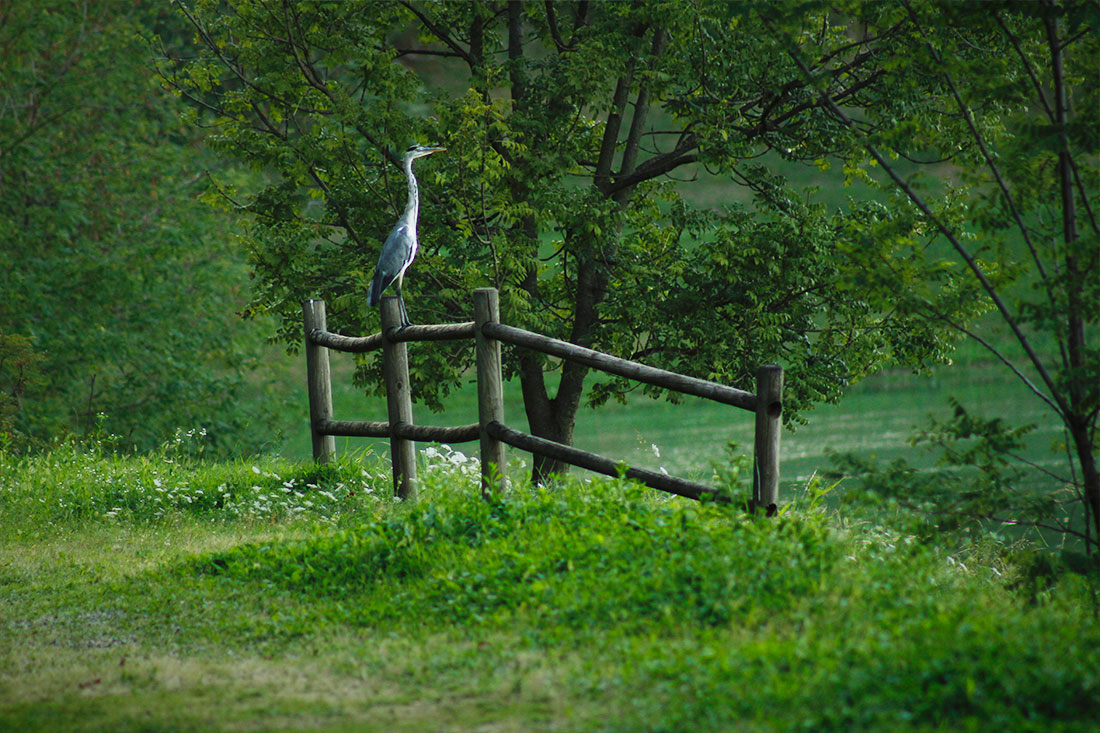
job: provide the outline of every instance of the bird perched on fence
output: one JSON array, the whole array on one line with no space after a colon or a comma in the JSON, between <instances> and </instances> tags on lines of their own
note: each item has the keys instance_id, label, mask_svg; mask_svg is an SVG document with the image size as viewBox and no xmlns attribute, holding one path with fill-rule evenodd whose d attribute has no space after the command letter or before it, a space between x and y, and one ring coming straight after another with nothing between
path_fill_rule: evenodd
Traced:
<instances>
[{"instance_id":1,"label":"bird perched on fence","mask_svg":"<svg viewBox=\"0 0 1100 733\"><path fill-rule=\"evenodd\" d=\"M415 159L445 150L443 147L412 145L405 152L402 161L408 184L408 201L404 212L384 242L368 294L368 305L372 307L379 303L382 294L395 280L402 326L410 325L403 300L402 287L404 273L415 257L418 246L416 230L418 217L419 200L417 183L412 171L412 164Z\"/></svg>"}]
</instances>

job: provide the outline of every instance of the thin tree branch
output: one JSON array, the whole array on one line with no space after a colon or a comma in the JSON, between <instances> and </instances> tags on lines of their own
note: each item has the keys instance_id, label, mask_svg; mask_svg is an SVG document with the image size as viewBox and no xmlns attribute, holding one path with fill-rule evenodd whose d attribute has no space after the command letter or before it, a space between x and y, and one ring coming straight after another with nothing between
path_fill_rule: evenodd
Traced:
<instances>
[{"instance_id":1,"label":"thin tree branch","mask_svg":"<svg viewBox=\"0 0 1100 733\"><path fill-rule=\"evenodd\" d=\"M397 57L416 55L432 56L464 59L464 56L453 51L447 51L434 49L412 48L394 48ZM385 47L379 45L375 48L379 50L385 50Z\"/></svg>"},{"instance_id":2,"label":"thin tree branch","mask_svg":"<svg viewBox=\"0 0 1100 733\"><path fill-rule=\"evenodd\" d=\"M457 56L461 58L471 67L477 66L477 60L472 57L471 54L464 49L442 28L435 23L422 11L416 7L410 2L403 2L400 4L406 8L415 15L422 24L454 52Z\"/></svg>"},{"instance_id":3,"label":"thin tree branch","mask_svg":"<svg viewBox=\"0 0 1100 733\"><path fill-rule=\"evenodd\" d=\"M1024 457L1014 453L1008 452L1007 455L1015 460L1032 468L1042 473L1055 480L1065 484L1075 484L1076 482L1064 476L1062 476ZM1078 495L1076 498L1064 500L1058 503L1063 504L1077 502L1084 502L1083 496Z\"/></svg>"},{"instance_id":4,"label":"thin tree branch","mask_svg":"<svg viewBox=\"0 0 1100 733\"><path fill-rule=\"evenodd\" d=\"M864 138L861 144L906 196L951 244L989 296L1058 404L1060 414L1068 415L1071 410L1043 362L1035 351L1026 335L998 291L977 262L955 234L908 183L870 141ZM855 129L855 125L851 118L837 106L827 92L822 90L819 95L823 105L843 124L850 129ZM787 53L812 85L812 74L800 56L791 49L787 49Z\"/></svg>"},{"instance_id":5,"label":"thin tree branch","mask_svg":"<svg viewBox=\"0 0 1100 733\"><path fill-rule=\"evenodd\" d=\"M1036 521L1018 520L1003 518L998 517L992 514L974 514L973 516L1007 525L1033 527L1039 529L1045 529L1072 536L1084 540L1087 546L1095 545L1100 546L1100 545L1087 534L1071 529L1067 526L1051 525Z\"/></svg>"},{"instance_id":6,"label":"thin tree branch","mask_svg":"<svg viewBox=\"0 0 1100 733\"><path fill-rule=\"evenodd\" d=\"M1036 91L1036 95L1041 103L1048 118L1053 122L1054 116L1054 111L1050 104L1043 86L1040 82L1027 56L1020 45L1018 37L1009 29L1000 14L996 14L995 19L1019 57L1024 68Z\"/></svg>"},{"instance_id":7,"label":"thin tree branch","mask_svg":"<svg viewBox=\"0 0 1100 733\"><path fill-rule=\"evenodd\" d=\"M698 138L693 134L683 135L681 140L673 150L665 154L648 159L636 167L633 172L625 176L617 176L605 191L609 195L613 195L622 190L630 188L640 183L660 176L680 166L697 160Z\"/></svg>"},{"instance_id":8,"label":"thin tree branch","mask_svg":"<svg viewBox=\"0 0 1100 733\"><path fill-rule=\"evenodd\" d=\"M1060 417L1064 417L1055 401L1045 394L1014 364L997 348L976 333L943 314L939 313L936 317L978 343L1000 361L1019 379L1024 383L1026 387L1058 413Z\"/></svg>"},{"instance_id":9,"label":"thin tree branch","mask_svg":"<svg viewBox=\"0 0 1100 733\"><path fill-rule=\"evenodd\" d=\"M999 188L1043 282L1049 282L1048 275L1013 196L1000 170L989 151L970 109L963 99L951 76L945 71L942 76L974 140ZM941 68L946 67L941 56L932 43L926 40L926 47L933 58ZM914 25L922 34L926 35L910 3L906 0L905 7ZM1044 289L1051 308L1057 310L1053 292L1048 287ZM1057 341L1064 361L1068 361L1065 344L1059 334Z\"/></svg>"},{"instance_id":10,"label":"thin tree branch","mask_svg":"<svg viewBox=\"0 0 1100 733\"><path fill-rule=\"evenodd\" d=\"M612 163L618 144L618 135L622 121L623 111L626 105L633 72L634 60L632 56L624 75L617 80L616 87L613 97L611 111L605 123L604 133L593 178L594 185L606 194L610 184Z\"/></svg>"},{"instance_id":11,"label":"thin tree branch","mask_svg":"<svg viewBox=\"0 0 1100 733\"><path fill-rule=\"evenodd\" d=\"M640 144L649 108L650 80L646 78L637 94L630 127L622 156L618 178L635 170ZM663 54L668 38L668 33L663 29L659 28L654 31L650 52L649 60L652 65ZM630 189L619 189L624 192Z\"/></svg>"},{"instance_id":12,"label":"thin tree branch","mask_svg":"<svg viewBox=\"0 0 1100 733\"><path fill-rule=\"evenodd\" d=\"M581 0L576 5L576 9L571 37L568 45L572 47L576 46L578 36L582 28L586 27L589 23L588 13L590 8L590 0Z\"/></svg>"},{"instance_id":13,"label":"thin tree branch","mask_svg":"<svg viewBox=\"0 0 1100 733\"><path fill-rule=\"evenodd\" d=\"M1100 234L1100 228L1090 202L1090 197L1087 192L1081 179L1075 159L1070 158L1070 163L1075 185L1079 193L1092 230L1095 234Z\"/></svg>"},{"instance_id":14,"label":"thin tree branch","mask_svg":"<svg viewBox=\"0 0 1100 733\"><path fill-rule=\"evenodd\" d=\"M553 0L545 0L544 4L546 13L549 31L557 49L560 54L572 51L574 47L565 43L560 34L557 22L557 17L555 6Z\"/></svg>"}]
</instances>

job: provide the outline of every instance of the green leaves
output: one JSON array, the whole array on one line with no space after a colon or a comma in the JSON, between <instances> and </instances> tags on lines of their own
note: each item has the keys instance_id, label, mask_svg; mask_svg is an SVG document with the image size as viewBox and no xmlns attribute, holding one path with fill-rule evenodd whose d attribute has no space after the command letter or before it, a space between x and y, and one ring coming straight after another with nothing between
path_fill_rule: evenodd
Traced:
<instances>
[{"instance_id":1,"label":"green leaves","mask_svg":"<svg viewBox=\"0 0 1100 733\"><path fill-rule=\"evenodd\" d=\"M1096 107L1096 41L1087 2L1025 7L1017 3L869 2L718 2L515 4L290 3L286 8L241 0L183 7L198 34L197 56L166 61L165 78L212 115L218 151L263 171L269 180L242 207L257 286L251 309L278 315L283 339L298 341L298 303L311 296L328 300L332 327L351 334L375 331L378 317L362 303L362 286L405 197L396 154L413 139L443 143L449 152L417 164L421 183L420 253L405 282L412 318L419 322L468 319L470 289L488 284L500 288L505 321L648 363L748 387L759 363L778 360L787 368L787 418L794 421L816 402L839 399L846 386L883 367L928 370L949 363L960 340L972 336L1018 373L1034 370L1063 417L1073 412L1078 446L1094 450L1096 387L1081 380L1095 360L1096 221L1092 209L1097 138L1079 111ZM584 372L511 351L504 369L521 379L533 433L567 441L586 381ZM413 353L417 398L435 408L469 365L467 353L437 347ZM592 404L626 396L628 384L604 379L590 392ZM1012 341L994 343L977 332L994 316L1005 322ZM368 356L357 373L365 385L377 384L378 364ZM722 210L712 202L751 199L751 205Z\"/></svg>"},{"instance_id":2,"label":"green leaves","mask_svg":"<svg viewBox=\"0 0 1100 733\"><path fill-rule=\"evenodd\" d=\"M10 426L31 444L71 432L92 431L98 421L133 445L150 449L175 428L207 426L211 441L224 448L242 438L243 412L232 407L241 385L245 358L237 347L244 334L233 328L244 271L235 265L223 218L199 203L203 168L210 164L195 147L194 133L180 127L174 101L150 76L148 37L157 32L164 43L175 43L178 23L167 11L126 8L107 2L90 2L76 15L63 3L9 2L0 36L4 49L2 106L12 112L0 118L0 173L6 194L0 202L0 341L23 344L36 355L41 386L30 389L5 373L4 387L20 398Z\"/></svg>"},{"instance_id":3,"label":"green leaves","mask_svg":"<svg viewBox=\"0 0 1100 733\"><path fill-rule=\"evenodd\" d=\"M403 199L403 181L392 163L408 137L441 141L449 152L421 166L421 252L406 281L414 321L468 318L468 290L487 283L500 287L507 321L600 348L744 385L759 362L779 358L833 365L825 374L793 373L790 416L819 399L836 399L839 385L855 380L871 366L849 367L827 352L836 345L816 321L835 274L825 227L806 228L821 212L796 211L795 194L764 169L744 169L742 179L759 190L767 224L753 224L746 213L716 236L711 213L692 210L660 177L701 157L721 172L772 144L787 158L823 155L797 82L785 88L793 96L774 98L773 39L721 4L637 6L619 2L557 8L523 5L519 48L505 44L508 18L478 5L440 4L414 9L379 3L319 7L302 2L293 15L278 15L255 3L239 2L216 14L202 4L186 11L200 34L199 59L164 69L173 84L205 93L221 125L216 143L225 154L271 169L279 179L249 202L249 245L259 286L253 308L279 313L285 337L297 339L297 302L318 295L338 305L329 312L335 329L361 333L375 329L375 314L355 304L356 272L366 272ZM468 360L425 350L413 356L419 398L434 407ZM855 320L835 297L827 321L843 322L853 338ZM788 138L786 122L764 124L762 116L795 106L786 119L804 131ZM561 396L559 421L572 425L571 396ZM372 381L378 366L368 359L359 374ZM787 241L777 250L768 227L775 227ZM611 394L608 382L594 392L597 402ZM828 42L840 42L844 34L830 30ZM695 324L679 314L700 314Z\"/></svg>"},{"instance_id":4,"label":"green leaves","mask_svg":"<svg viewBox=\"0 0 1100 733\"><path fill-rule=\"evenodd\" d=\"M1100 265L1096 243L1097 224L1088 202L1095 197L1095 139L1075 132L1081 113L1066 100L1095 102L1095 86L1082 80L1094 72L1100 41L1093 29L1068 36L1061 24L1067 16L1080 23L1086 3L1053 3L1023 7L1018 3L951 4L907 3L902 21L910 27L890 48L882 68L905 73L890 81L891 98L866 110L881 123L865 136L864 149L890 151L895 162L884 163L895 187L920 211L909 218L865 208L853 232L862 237L859 249L873 253L860 266L873 298L892 304L921 327L913 333L931 357L948 359L953 331L980 344L990 357L1010 370L1061 419L1075 449L1067 458L1071 475L1049 473L1049 487L1031 497L1019 491L1013 444L1025 431L1001 422L973 423L959 404L960 420L919 435L920 441L938 444L946 461L975 466L964 489L958 477L939 477L941 492L919 478L905 479L892 468L874 471L869 483L883 490L927 498L931 494L955 522L974 523L996 514L1086 537L1100 525L1100 480L1095 472L1097 380L1084 374L1094 362L1097 329L1094 276ZM1054 526L1048 521L1061 501L1086 503L1085 517L1059 512ZM921 177L908 172L912 162L935 174ZM1012 335L1008 339L996 336L995 323ZM968 449L958 448L963 440L978 441ZM1066 500L1062 492L1071 487L1075 498ZM1092 184L1081 173L1090 169Z\"/></svg>"}]
</instances>

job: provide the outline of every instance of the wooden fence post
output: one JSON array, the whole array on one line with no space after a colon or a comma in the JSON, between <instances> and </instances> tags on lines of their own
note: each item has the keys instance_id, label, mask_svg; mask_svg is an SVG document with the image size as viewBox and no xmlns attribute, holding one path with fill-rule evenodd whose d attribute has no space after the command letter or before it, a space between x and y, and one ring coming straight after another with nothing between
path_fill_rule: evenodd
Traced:
<instances>
[{"instance_id":1,"label":"wooden fence post","mask_svg":"<svg viewBox=\"0 0 1100 733\"><path fill-rule=\"evenodd\" d=\"M781 367L775 364L764 364L757 370L757 398L754 446L753 509L764 508L769 516L777 511L779 467L780 418L782 410L782 394L783 372Z\"/></svg>"},{"instance_id":2,"label":"wooden fence post","mask_svg":"<svg viewBox=\"0 0 1100 733\"><path fill-rule=\"evenodd\" d=\"M394 480L395 495L406 501L414 501L416 497L416 459L415 444L411 441L400 437L395 433L399 424L413 424L413 418L406 343L392 341L388 337L392 329L400 327L401 323L399 303L396 296L384 296L381 300L381 329L384 336L383 345L383 373L387 397L388 420L390 432L391 460Z\"/></svg>"},{"instance_id":3,"label":"wooden fence post","mask_svg":"<svg viewBox=\"0 0 1100 733\"><path fill-rule=\"evenodd\" d=\"M310 422L313 456L316 463L326 463L335 456L335 436L319 433L318 426L324 421L332 420L333 416L330 367L328 349L313 342L309 335L315 330L326 331L326 303L318 298L303 302L303 315L307 376L307 385L310 413Z\"/></svg>"},{"instance_id":4,"label":"wooden fence post","mask_svg":"<svg viewBox=\"0 0 1100 733\"><path fill-rule=\"evenodd\" d=\"M486 322L499 323L499 306L498 291L494 288L482 288L474 291L474 307L476 335L476 353L480 439L480 458L482 475L481 488L483 498L488 499L494 482L504 478L505 462L504 444L489 434L487 427L490 422L504 423L503 408L501 350L500 341L487 337L481 329Z\"/></svg>"}]
</instances>

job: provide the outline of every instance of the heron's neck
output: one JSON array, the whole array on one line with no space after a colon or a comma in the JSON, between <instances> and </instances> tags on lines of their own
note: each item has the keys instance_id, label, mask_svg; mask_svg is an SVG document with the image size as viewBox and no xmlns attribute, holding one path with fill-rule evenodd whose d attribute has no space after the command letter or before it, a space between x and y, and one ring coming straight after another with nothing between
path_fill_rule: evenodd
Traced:
<instances>
[{"instance_id":1,"label":"heron's neck","mask_svg":"<svg viewBox=\"0 0 1100 733\"><path fill-rule=\"evenodd\" d=\"M403 218L409 221L414 227L418 217L418 188L416 180L412 170L413 159L409 158L404 163L408 184L408 201Z\"/></svg>"}]
</instances>

